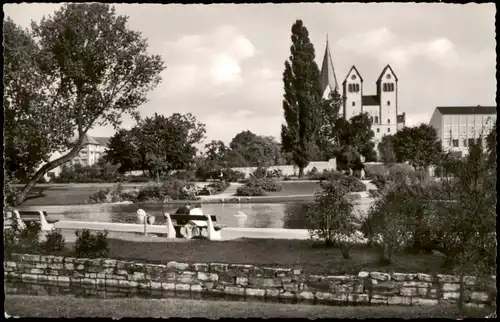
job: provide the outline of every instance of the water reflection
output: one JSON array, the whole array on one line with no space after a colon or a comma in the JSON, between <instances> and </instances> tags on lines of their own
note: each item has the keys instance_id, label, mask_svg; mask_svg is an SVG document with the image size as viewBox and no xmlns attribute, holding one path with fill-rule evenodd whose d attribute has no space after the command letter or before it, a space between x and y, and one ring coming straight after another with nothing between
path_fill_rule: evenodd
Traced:
<instances>
[{"instance_id":1,"label":"water reflection","mask_svg":"<svg viewBox=\"0 0 500 322\"><path fill-rule=\"evenodd\" d=\"M272 228L302 229L306 228L304 215L305 211L305 203L281 203L271 204L258 203L254 204L206 204L202 205L203 212L207 214L216 215L219 224L224 224L229 227L239 227ZM143 209L150 215L155 216L155 224L165 224L163 213L167 212L174 213L180 205L160 204L101 204L99 205L44 206L44 209L51 215L62 215L64 220L105 222L126 223L136 223L136 213L138 209ZM364 212L368 209L368 203L362 202L355 207L356 210L360 210ZM242 212L247 215L244 219L237 217L238 211ZM37 210L31 207L27 207L26 210Z\"/></svg>"}]
</instances>

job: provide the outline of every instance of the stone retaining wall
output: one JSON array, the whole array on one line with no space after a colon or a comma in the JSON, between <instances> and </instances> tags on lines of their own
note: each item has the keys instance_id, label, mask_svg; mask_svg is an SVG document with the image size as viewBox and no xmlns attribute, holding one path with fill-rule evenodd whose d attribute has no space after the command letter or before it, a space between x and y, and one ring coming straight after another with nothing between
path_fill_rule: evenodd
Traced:
<instances>
[{"instance_id":1,"label":"stone retaining wall","mask_svg":"<svg viewBox=\"0 0 500 322\"><path fill-rule=\"evenodd\" d=\"M327 276L309 275L295 269L258 267L253 265L244 265L209 263L201 263L195 264L171 262L164 265L137 263L108 259L80 259L67 257L15 254L11 261L4 261L5 289L7 294L55 295L60 294L95 297L124 297L139 296L156 298L169 297L186 297L195 298L218 297L245 300L258 300L288 302L302 302L344 305L436 305L440 303L455 303L460 295L459 277L449 275L407 274L398 273L361 272L357 275ZM496 276L483 282L473 277L464 277L464 298L467 306L484 307L496 302Z\"/></svg>"}]
</instances>

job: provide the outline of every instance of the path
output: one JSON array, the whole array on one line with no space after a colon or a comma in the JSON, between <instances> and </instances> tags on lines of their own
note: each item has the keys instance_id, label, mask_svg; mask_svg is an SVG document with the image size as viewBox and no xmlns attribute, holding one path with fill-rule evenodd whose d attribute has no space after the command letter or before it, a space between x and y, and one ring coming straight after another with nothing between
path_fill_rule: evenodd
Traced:
<instances>
[{"instance_id":1,"label":"path","mask_svg":"<svg viewBox=\"0 0 500 322\"><path fill-rule=\"evenodd\" d=\"M327 318L433 318L439 317L446 318L459 318L456 305L440 306L414 306L410 307L400 306L336 306L293 304L213 300L201 300L172 298L168 299L140 299L136 298L118 299L102 299L62 297L12 295L8 294L4 302L5 312L11 316L22 317L47 317L51 318L100 317L114 318L129 317L148 317L159 318L178 317L185 318L200 317L214 319L227 317L238 318L256 317L261 318L302 318L306 319ZM485 317L485 310L475 310L467 314L476 317Z\"/></svg>"}]
</instances>

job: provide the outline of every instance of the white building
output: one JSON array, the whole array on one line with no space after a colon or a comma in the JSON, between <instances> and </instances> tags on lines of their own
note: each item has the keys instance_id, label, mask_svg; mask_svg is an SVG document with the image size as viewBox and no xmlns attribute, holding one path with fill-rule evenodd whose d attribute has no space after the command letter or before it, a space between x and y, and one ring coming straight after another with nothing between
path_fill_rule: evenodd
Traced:
<instances>
[{"instance_id":1,"label":"white building","mask_svg":"<svg viewBox=\"0 0 500 322\"><path fill-rule=\"evenodd\" d=\"M110 137L94 137L87 135L85 135L82 149L79 152L79 154L66 164L70 165L80 164L83 166L90 166L96 163L104 154L109 142ZM58 176L61 170L61 167L57 167L48 172L45 177L48 179L54 176ZM54 160L62 156L62 153L54 153L50 159L50 161Z\"/></svg>"},{"instance_id":2,"label":"white building","mask_svg":"<svg viewBox=\"0 0 500 322\"><path fill-rule=\"evenodd\" d=\"M480 137L483 139L481 143L486 147L485 140L486 136L490 133L494 126L497 118L496 111L496 106L479 106L441 106L436 108L431 118L430 123L437 131L438 137L441 141L443 150L452 152L460 157L468 154L468 146Z\"/></svg>"},{"instance_id":3,"label":"white building","mask_svg":"<svg viewBox=\"0 0 500 322\"><path fill-rule=\"evenodd\" d=\"M404 126L405 122L405 113L398 115L398 78L389 64L384 68L375 83L376 95L365 95L364 81L361 75L355 66L352 66L342 84L343 106L342 114L345 118L349 119L354 116L363 113L368 113L372 122L372 129L374 133L374 141L377 145L381 140L383 136L394 134ZM333 91L340 93L330 52L327 41L325 52L322 65L320 80L323 97L326 98Z\"/></svg>"}]
</instances>

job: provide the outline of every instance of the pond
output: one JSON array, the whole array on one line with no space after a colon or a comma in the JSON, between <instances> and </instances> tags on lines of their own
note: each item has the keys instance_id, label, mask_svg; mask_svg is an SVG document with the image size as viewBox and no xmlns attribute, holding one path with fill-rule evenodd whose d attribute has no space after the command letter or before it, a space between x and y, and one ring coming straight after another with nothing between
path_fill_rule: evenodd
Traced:
<instances>
[{"instance_id":1,"label":"pond","mask_svg":"<svg viewBox=\"0 0 500 322\"><path fill-rule=\"evenodd\" d=\"M217 222L232 227L275 228L304 229L304 209L301 203L280 203L228 204L202 204L203 213L217 215ZM88 221L122 223L136 223L136 213L138 209L144 209L148 215L155 215L155 224L164 224L165 220L163 216L164 212L174 213L180 205L164 204L93 204L95 205L43 206L43 210L47 211L49 216L63 216L59 220L76 221ZM358 200L354 210L365 213L369 206L369 200ZM23 210L39 210L41 207L23 207ZM237 216L239 211L247 215L243 220Z\"/></svg>"}]
</instances>

